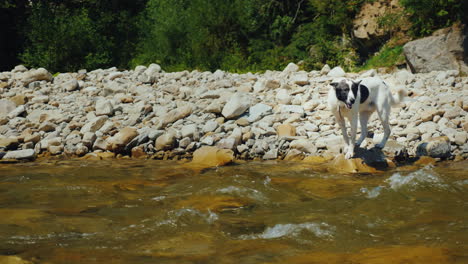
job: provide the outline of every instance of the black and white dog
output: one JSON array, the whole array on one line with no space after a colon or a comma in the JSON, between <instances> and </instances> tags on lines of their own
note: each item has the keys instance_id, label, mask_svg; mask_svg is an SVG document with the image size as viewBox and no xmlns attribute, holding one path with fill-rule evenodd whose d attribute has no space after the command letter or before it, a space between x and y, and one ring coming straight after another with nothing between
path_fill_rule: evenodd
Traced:
<instances>
[{"instance_id":1,"label":"black and white dog","mask_svg":"<svg viewBox=\"0 0 468 264\"><path fill-rule=\"evenodd\" d=\"M388 140L391 131L389 123L389 118L391 107L396 105L401 102L406 94L405 90L401 88L397 90L397 96L394 97L386 83L378 77L369 77L356 82L352 80L344 79L332 82L328 95L328 105L340 126L346 146L345 147L345 158L350 160L354 155L354 146L360 146L367 135L367 123L372 113L376 110L382 123L384 130L384 136L381 142L375 146L378 148L383 148ZM344 118L349 119L351 130L351 139L349 139L347 132ZM356 143L357 121L359 117L361 128L361 135Z\"/></svg>"}]
</instances>

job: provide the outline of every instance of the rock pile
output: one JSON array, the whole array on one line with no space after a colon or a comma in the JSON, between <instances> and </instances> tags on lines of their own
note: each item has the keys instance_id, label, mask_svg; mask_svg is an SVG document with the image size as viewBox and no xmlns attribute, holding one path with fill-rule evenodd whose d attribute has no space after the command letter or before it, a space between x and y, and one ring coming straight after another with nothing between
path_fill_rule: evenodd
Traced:
<instances>
[{"instance_id":1,"label":"rock pile","mask_svg":"<svg viewBox=\"0 0 468 264\"><path fill-rule=\"evenodd\" d=\"M276 159L339 154L343 145L341 133L325 103L330 81L336 77L359 78L378 74L375 70L362 73L346 73L340 68L331 69L327 65L322 71L302 72L297 65L291 64L282 71L267 71L262 74L235 74L218 70L214 72L185 71L168 73L161 70L160 65L152 64L148 67L139 66L129 71L121 71L115 68L59 74L53 77L46 69L28 69L23 66L17 66L10 72L0 72L0 157L30 160L41 154L97 157L102 152L158 159L191 158L194 152L204 146L211 146L232 151L232 155L239 159ZM457 71L447 71L413 74L404 69L391 74L381 74L382 78L390 84L405 86L410 95L401 107L393 108L391 115L392 135L384 151L391 156L404 152L414 155L421 153L429 156L433 151L437 157L468 157L468 77L461 77ZM383 135L381 124L375 116L370 121L371 138L367 139L367 147L373 146ZM445 145L440 147L434 142L441 136Z\"/></svg>"}]
</instances>

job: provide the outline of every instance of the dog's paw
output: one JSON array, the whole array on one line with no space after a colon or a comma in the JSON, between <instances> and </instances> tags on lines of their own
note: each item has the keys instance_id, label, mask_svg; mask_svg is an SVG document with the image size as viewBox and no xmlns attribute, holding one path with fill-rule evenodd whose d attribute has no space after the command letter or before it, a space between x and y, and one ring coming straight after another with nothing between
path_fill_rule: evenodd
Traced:
<instances>
[{"instance_id":1,"label":"dog's paw","mask_svg":"<svg viewBox=\"0 0 468 264\"><path fill-rule=\"evenodd\" d=\"M384 147L384 145L380 143L378 144L376 144L375 147L379 149L383 149Z\"/></svg>"},{"instance_id":2,"label":"dog's paw","mask_svg":"<svg viewBox=\"0 0 468 264\"><path fill-rule=\"evenodd\" d=\"M345 155L345 159L351 159L354 155L354 153L352 152L347 152Z\"/></svg>"}]
</instances>

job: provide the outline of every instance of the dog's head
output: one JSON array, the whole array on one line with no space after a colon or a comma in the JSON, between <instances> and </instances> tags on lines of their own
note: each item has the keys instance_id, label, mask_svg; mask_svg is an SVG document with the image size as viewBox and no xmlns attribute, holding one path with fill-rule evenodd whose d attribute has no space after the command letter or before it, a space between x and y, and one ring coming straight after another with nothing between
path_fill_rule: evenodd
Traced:
<instances>
[{"instance_id":1,"label":"dog's head","mask_svg":"<svg viewBox=\"0 0 468 264\"><path fill-rule=\"evenodd\" d=\"M334 87L337 99L345 104L348 109L351 109L356 99L357 92L360 81L359 82L355 82L351 80L343 79L339 81L333 81L330 85Z\"/></svg>"}]
</instances>

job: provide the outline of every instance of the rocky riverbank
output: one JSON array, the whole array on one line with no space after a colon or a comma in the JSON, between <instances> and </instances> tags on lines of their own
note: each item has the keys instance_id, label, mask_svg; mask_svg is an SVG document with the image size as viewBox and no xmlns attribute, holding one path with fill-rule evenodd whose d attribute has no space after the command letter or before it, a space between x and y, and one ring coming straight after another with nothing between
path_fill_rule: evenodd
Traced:
<instances>
[{"instance_id":1,"label":"rocky riverbank","mask_svg":"<svg viewBox=\"0 0 468 264\"><path fill-rule=\"evenodd\" d=\"M331 80L338 77L361 78L377 74L392 86L404 85L410 95L400 107L393 108L391 114L392 136L382 153L391 159L419 156L448 159L468 159L468 77L461 77L457 71L446 71L416 74L403 70L387 74L372 70L362 73L346 73L339 67L332 69L326 66L320 71L304 72L296 65L291 63L282 71L270 71L260 74L235 74L221 71L211 72L188 71L168 73L163 71L159 65L139 66L129 71L121 71L115 68L88 71L84 70L74 73L61 73L54 76L45 69L28 69L23 66L17 66L10 72L0 73L0 156L5 160L19 159L32 160L38 155L59 155L91 158L114 157L115 155L159 159L191 159L197 149L212 150L227 149L226 153L237 159L302 159L308 156L338 156L343 146L341 133L326 105L327 94ZM370 121L370 134L363 147L371 148L383 135L382 127L375 114ZM210 145L217 148L201 148Z\"/></svg>"}]
</instances>

